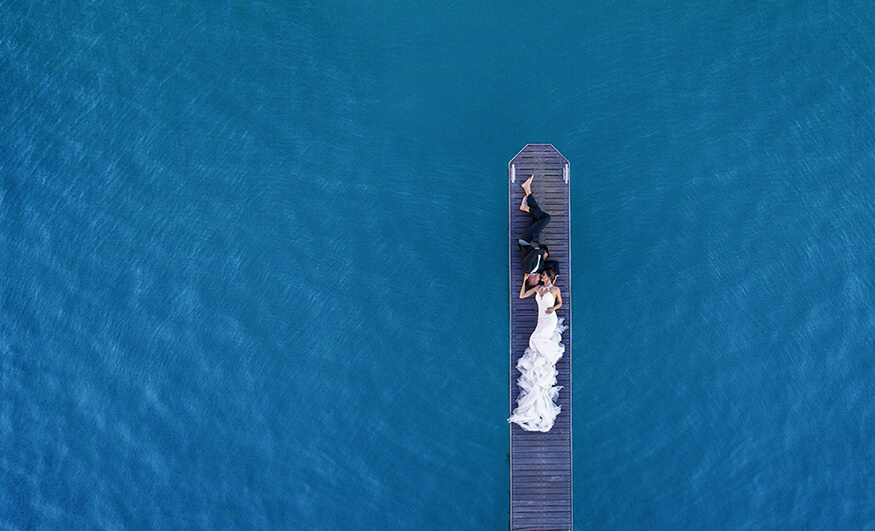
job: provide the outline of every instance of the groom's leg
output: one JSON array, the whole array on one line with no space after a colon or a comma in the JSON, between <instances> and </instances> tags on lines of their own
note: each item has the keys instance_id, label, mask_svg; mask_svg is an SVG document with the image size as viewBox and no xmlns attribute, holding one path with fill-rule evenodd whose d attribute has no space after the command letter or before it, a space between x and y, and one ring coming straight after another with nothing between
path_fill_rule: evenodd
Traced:
<instances>
[{"instance_id":1,"label":"groom's leg","mask_svg":"<svg viewBox=\"0 0 875 531\"><path fill-rule=\"evenodd\" d=\"M528 242L538 239L539 236L542 231L550 221L551 217L548 213L543 212L539 207L533 195L529 195L527 200L529 208L529 213L534 219L532 223L524 230L520 238Z\"/></svg>"}]
</instances>

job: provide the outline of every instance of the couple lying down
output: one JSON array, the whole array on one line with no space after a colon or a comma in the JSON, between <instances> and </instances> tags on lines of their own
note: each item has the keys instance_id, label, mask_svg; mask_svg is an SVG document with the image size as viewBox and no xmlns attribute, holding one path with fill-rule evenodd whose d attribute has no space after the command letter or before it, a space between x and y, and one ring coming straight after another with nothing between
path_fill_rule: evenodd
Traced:
<instances>
[{"instance_id":1,"label":"couple lying down","mask_svg":"<svg viewBox=\"0 0 875 531\"><path fill-rule=\"evenodd\" d=\"M554 403L562 386L556 386L556 363L563 356L565 348L561 341L561 334L566 328L555 312L562 306L561 292L554 284L559 263L546 260L548 253L545 247L538 242L538 236L550 219L549 215L541 211L532 197L530 188L533 177L522 184L525 194L520 209L532 215L533 221L520 237L519 243L523 258L523 268L526 272L520 290L520 299L534 296L538 306L538 322L529 340L529 346L516 364L521 374L517 381L520 391L516 407L508 420L521 426L524 430L546 432L551 429L561 408Z\"/></svg>"}]
</instances>

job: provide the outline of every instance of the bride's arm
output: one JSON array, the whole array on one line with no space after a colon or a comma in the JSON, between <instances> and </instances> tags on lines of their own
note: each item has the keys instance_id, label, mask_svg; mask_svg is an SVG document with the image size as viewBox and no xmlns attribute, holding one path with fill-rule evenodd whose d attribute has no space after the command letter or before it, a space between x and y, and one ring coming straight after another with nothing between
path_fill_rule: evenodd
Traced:
<instances>
[{"instance_id":1,"label":"bride's arm","mask_svg":"<svg viewBox=\"0 0 875 531\"><path fill-rule=\"evenodd\" d=\"M523 299L529 297L537 291L537 285L530 289L526 290L526 283L529 276L530 275L526 274L523 279L520 291L519 298Z\"/></svg>"},{"instance_id":2,"label":"bride's arm","mask_svg":"<svg viewBox=\"0 0 875 531\"><path fill-rule=\"evenodd\" d=\"M562 306L562 302L561 293L559 288L554 288L553 294L554 294L556 300L556 304L544 311L547 313L551 313L558 309Z\"/></svg>"}]
</instances>

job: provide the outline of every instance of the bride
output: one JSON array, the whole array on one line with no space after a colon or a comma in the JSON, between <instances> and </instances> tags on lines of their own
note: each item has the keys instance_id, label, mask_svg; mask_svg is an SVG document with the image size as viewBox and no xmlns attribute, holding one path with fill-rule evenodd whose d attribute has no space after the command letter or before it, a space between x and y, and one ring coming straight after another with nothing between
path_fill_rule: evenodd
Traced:
<instances>
[{"instance_id":1,"label":"bride","mask_svg":"<svg viewBox=\"0 0 875 531\"><path fill-rule=\"evenodd\" d=\"M527 284L528 274L524 277L520 292L520 298L527 298L534 294L538 305L538 323L529 340L529 346L516 365L522 374L518 380L520 391L516 407L508 420L521 426L524 430L546 432L550 430L561 408L554 402L562 386L556 386L556 363L563 355L565 348L561 343L561 334L566 328L554 312L563 305L560 290L553 283L557 277L551 269L540 274L540 284L530 288Z\"/></svg>"}]
</instances>

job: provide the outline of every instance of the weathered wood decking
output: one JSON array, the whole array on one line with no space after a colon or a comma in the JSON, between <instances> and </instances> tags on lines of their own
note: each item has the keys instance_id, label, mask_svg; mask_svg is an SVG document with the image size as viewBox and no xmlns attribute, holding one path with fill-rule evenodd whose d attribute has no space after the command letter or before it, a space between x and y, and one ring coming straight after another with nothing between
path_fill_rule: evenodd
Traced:
<instances>
[{"instance_id":1,"label":"weathered wood decking","mask_svg":"<svg viewBox=\"0 0 875 531\"><path fill-rule=\"evenodd\" d=\"M510 510L511 529L571 529L573 524L572 461L571 312L572 302L570 284L570 167L567 159L550 144L528 144L509 162L509 221L510 365L510 413L516 405L519 390L516 381L520 374L515 364L523 354L537 322L537 304L532 298L519 299L518 295L523 275L517 238L531 218L518 209L524 193L519 185L531 175L535 175L532 191L540 207L551 216L551 221L542 233L540 241L549 247L549 258L560 261L560 274L556 283L562 292L563 306L557 314L569 328L562 334L566 352L557 364L559 385L563 386L556 401L562 409L552 429L547 433L523 431L517 424L510 424L511 505Z\"/></svg>"}]
</instances>

